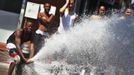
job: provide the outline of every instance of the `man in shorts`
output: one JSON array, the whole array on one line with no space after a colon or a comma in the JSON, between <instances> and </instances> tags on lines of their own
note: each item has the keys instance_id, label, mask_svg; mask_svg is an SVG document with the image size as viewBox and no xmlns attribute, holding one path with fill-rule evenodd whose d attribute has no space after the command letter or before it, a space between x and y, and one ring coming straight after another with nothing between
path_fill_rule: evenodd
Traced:
<instances>
[{"instance_id":1,"label":"man in shorts","mask_svg":"<svg viewBox=\"0 0 134 75\"><path fill-rule=\"evenodd\" d=\"M33 40L32 25L33 25L32 20L28 19L25 19L24 24L22 28L23 29L17 29L14 33L10 35L7 41L7 46L10 57L13 58L14 61L12 61L9 67L8 75L12 75L12 73L16 65L17 65L16 75L17 73L17 75L21 75L22 73L22 64L27 64L31 62L31 58L33 57L34 53L34 47Z\"/></svg>"}]
</instances>

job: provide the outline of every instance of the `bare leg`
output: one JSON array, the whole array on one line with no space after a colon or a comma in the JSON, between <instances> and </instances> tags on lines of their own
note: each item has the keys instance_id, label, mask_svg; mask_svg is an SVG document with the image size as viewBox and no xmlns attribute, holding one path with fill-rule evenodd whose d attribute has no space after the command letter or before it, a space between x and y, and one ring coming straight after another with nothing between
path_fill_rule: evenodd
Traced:
<instances>
[{"instance_id":1,"label":"bare leg","mask_svg":"<svg viewBox=\"0 0 134 75\"><path fill-rule=\"evenodd\" d=\"M11 62L11 63L8 70L8 75L12 75L13 72L16 65L16 63L15 62Z\"/></svg>"}]
</instances>

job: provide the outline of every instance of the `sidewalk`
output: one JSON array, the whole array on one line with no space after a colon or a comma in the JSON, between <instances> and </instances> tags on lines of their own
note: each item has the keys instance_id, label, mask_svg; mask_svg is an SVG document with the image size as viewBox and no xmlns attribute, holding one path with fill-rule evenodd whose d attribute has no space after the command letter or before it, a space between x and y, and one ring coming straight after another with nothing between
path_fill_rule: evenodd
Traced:
<instances>
[{"instance_id":1,"label":"sidewalk","mask_svg":"<svg viewBox=\"0 0 134 75\"><path fill-rule=\"evenodd\" d=\"M9 64L7 63L0 62L0 75L8 75L8 72ZM15 72L13 72L13 75L15 75Z\"/></svg>"},{"instance_id":2,"label":"sidewalk","mask_svg":"<svg viewBox=\"0 0 134 75\"><path fill-rule=\"evenodd\" d=\"M1 62L0 63L0 75L7 75L8 71L9 64Z\"/></svg>"},{"instance_id":3,"label":"sidewalk","mask_svg":"<svg viewBox=\"0 0 134 75\"><path fill-rule=\"evenodd\" d=\"M7 75L9 66L9 62L8 61L10 58L7 51L1 50L0 51L0 75ZM14 73L13 75L15 75Z\"/></svg>"},{"instance_id":4,"label":"sidewalk","mask_svg":"<svg viewBox=\"0 0 134 75\"><path fill-rule=\"evenodd\" d=\"M0 75L7 75L9 64L8 65L7 61L9 58L7 51L0 50Z\"/></svg>"},{"instance_id":5,"label":"sidewalk","mask_svg":"<svg viewBox=\"0 0 134 75\"><path fill-rule=\"evenodd\" d=\"M11 33L17 28L17 26L19 19L19 14L9 12L1 10L0 11L0 33L1 31L0 38L0 42L4 42L5 43L7 38L8 38Z\"/></svg>"}]
</instances>

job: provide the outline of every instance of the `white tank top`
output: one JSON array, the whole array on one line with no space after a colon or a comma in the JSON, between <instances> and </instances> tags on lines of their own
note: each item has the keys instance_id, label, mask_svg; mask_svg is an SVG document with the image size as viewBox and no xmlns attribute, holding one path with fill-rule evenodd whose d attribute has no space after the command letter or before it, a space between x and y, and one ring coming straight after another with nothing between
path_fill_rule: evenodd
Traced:
<instances>
[{"instance_id":1,"label":"white tank top","mask_svg":"<svg viewBox=\"0 0 134 75\"><path fill-rule=\"evenodd\" d=\"M65 12L63 16L62 17L62 22L64 30L69 30L72 26L73 28L73 24L76 17L76 14L70 15L67 11L66 13L66 9Z\"/></svg>"}]
</instances>

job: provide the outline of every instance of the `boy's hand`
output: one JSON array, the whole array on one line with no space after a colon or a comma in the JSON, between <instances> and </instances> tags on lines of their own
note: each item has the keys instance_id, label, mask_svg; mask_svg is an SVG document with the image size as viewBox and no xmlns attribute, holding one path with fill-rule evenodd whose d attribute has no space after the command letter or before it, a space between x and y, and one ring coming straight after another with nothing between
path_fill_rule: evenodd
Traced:
<instances>
[{"instance_id":1,"label":"boy's hand","mask_svg":"<svg viewBox=\"0 0 134 75\"><path fill-rule=\"evenodd\" d=\"M33 62L33 60L32 59L28 59L26 63L28 64Z\"/></svg>"},{"instance_id":2,"label":"boy's hand","mask_svg":"<svg viewBox=\"0 0 134 75\"><path fill-rule=\"evenodd\" d=\"M24 57L23 60L26 64L27 60L26 57L25 59Z\"/></svg>"},{"instance_id":3,"label":"boy's hand","mask_svg":"<svg viewBox=\"0 0 134 75\"><path fill-rule=\"evenodd\" d=\"M66 0L66 3L69 3L69 0Z\"/></svg>"}]
</instances>

